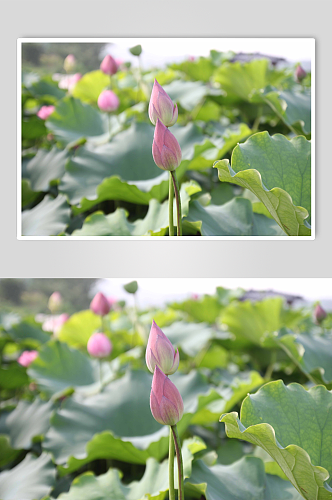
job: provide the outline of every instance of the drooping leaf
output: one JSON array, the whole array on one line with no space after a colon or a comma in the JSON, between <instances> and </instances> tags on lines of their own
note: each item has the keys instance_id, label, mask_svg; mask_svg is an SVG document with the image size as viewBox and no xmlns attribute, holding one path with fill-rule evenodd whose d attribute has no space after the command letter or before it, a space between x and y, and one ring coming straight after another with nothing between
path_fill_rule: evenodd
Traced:
<instances>
[{"instance_id":1,"label":"drooping leaf","mask_svg":"<svg viewBox=\"0 0 332 500\"><path fill-rule=\"evenodd\" d=\"M266 131L254 135L243 144L237 146L234 150L232 156L232 167L227 160L218 161L214 166L218 169L220 181L235 183L252 191L265 206L275 220L288 235L305 235L309 233L305 225L305 218L310 217L311 205L311 167L310 144L303 136L296 137L290 141L279 133L271 137Z\"/></svg>"},{"instance_id":2,"label":"drooping leaf","mask_svg":"<svg viewBox=\"0 0 332 500\"><path fill-rule=\"evenodd\" d=\"M332 490L326 483L332 471L332 457L330 452L332 444L332 393L322 386L316 386L307 391L298 384L292 384L285 386L282 381L275 381L267 384L254 395L247 396L242 404L240 421L236 412L222 415L220 420L225 423L227 436L247 441L262 447L279 465L289 480L301 495L308 500L314 500L318 498L325 500L332 498Z\"/></svg>"},{"instance_id":3,"label":"drooping leaf","mask_svg":"<svg viewBox=\"0 0 332 500\"><path fill-rule=\"evenodd\" d=\"M50 236L57 235L65 230L70 220L70 208L66 201L66 197L61 195L54 199L50 195L46 195L42 202L37 205L33 208L22 213L22 236Z\"/></svg>"},{"instance_id":4,"label":"drooping leaf","mask_svg":"<svg viewBox=\"0 0 332 500\"><path fill-rule=\"evenodd\" d=\"M34 191L48 191L50 186L50 182L56 179L60 179L63 175L65 171L65 164L68 154L66 150L59 150L54 147L51 151L39 149L35 157L28 162L26 169L26 175L30 181L31 189Z\"/></svg>"}]
</instances>

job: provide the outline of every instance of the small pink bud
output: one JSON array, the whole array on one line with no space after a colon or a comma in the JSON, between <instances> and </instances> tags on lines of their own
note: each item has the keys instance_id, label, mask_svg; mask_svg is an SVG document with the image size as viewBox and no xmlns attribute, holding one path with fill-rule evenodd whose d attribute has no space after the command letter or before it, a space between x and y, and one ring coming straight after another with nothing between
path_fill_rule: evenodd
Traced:
<instances>
[{"instance_id":1,"label":"small pink bud","mask_svg":"<svg viewBox=\"0 0 332 500\"><path fill-rule=\"evenodd\" d=\"M64 61L64 65L63 65L66 72L70 72L74 69L76 62L75 56L72 54L68 54Z\"/></svg>"},{"instance_id":2,"label":"small pink bud","mask_svg":"<svg viewBox=\"0 0 332 500\"><path fill-rule=\"evenodd\" d=\"M180 146L178 142L174 136L158 118L155 129L152 150L153 157L155 162L158 167L164 170L173 171L181 164L182 154Z\"/></svg>"},{"instance_id":3,"label":"small pink bud","mask_svg":"<svg viewBox=\"0 0 332 500\"><path fill-rule=\"evenodd\" d=\"M153 320L146 350L146 363L149 370L153 373L157 365L167 376L173 374L178 369L179 363L179 353L178 348L176 352L171 342Z\"/></svg>"},{"instance_id":4,"label":"small pink bud","mask_svg":"<svg viewBox=\"0 0 332 500\"><path fill-rule=\"evenodd\" d=\"M118 98L116 94L110 90L106 90L102 91L98 98L98 105L101 111L110 112L114 111L118 108L120 103Z\"/></svg>"},{"instance_id":5,"label":"small pink bud","mask_svg":"<svg viewBox=\"0 0 332 500\"><path fill-rule=\"evenodd\" d=\"M48 305L48 309L49 307L50 311L54 312L58 310L62 303L62 297L60 293L56 291L57 292L53 292L51 296L49 298Z\"/></svg>"},{"instance_id":6,"label":"small pink bud","mask_svg":"<svg viewBox=\"0 0 332 500\"><path fill-rule=\"evenodd\" d=\"M95 295L95 296L91 302L90 307L91 310L96 314L102 316L104 316L108 314L110 310L110 305L107 299L104 295L104 294L100 292Z\"/></svg>"},{"instance_id":7,"label":"small pink bud","mask_svg":"<svg viewBox=\"0 0 332 500\"><path fill-rule=\"evenodd\" d=\"M177 120L178 116L178 109L171 99L161 86L155 79L151 95L149 106L149 117L152 123L156 125L158 119L167 127L174 125Z\"/></svg>"},{"instance_id":8,"label":"small pink bud","mask_svg":"<svg viewBox=\"0 0 332 500\"><path fill-rule=\"evenodd\" d=\"M163 372L156 366L153 377L150 398L150 406L152 414L156 421L163 425L175 425L181 420L184 410L183 400L177 388Z\"/></svg>"},{"instance_id":9,"label":"small pink bud","mask_svg":"<svg viewBox=\"0 0 332 500\"><path fill-rule=\"evenodd\" d=\"M55 106L51 105L49 106L42 106L37 113L37 116L43 120L45 120L54 112L55 108Z\"/></svg>"},{"instance_id":10,"label":"small pink bud","mask_svg":"<svg viewBox=\"0 0 332 500\"><path fill-rule=\"evenodd\" d=\"M25 367L27 367L35 360L38 355L38 351L34 350L30 351L24 351L17 360L19 364Z\"/></svg>"},{"instance_id":11,"label":"small pink bud","mask_svg":"<svg viewBox=\"0 0 332 500\"><path fill-rule=\"evenodd\" d=\"M114 58L110 55L106 55L100 65L100 67L101 71L107 75L111 76L117 73L118 69L118 65Z\"/></svg>"},{"instance_id":12,"label":"small pink bud","mask_svg":"<svg viewBox=\"0 0 332 500\"><path fill-rule=\"evenodd\" d=\"M326 311L319 305L321 304L317 304L314 310L314 316L316 323L320 324L321 323L323 322L327 315Z\"/></svg>"},{"instance_id":13,"label":"small pink bud","mask_svg":"<svg viewBox=\"0 0 332 500\"><path fill-rule=\"evenodd\" d=\"M93 333L89 339L87 344L87 348L88 352L91 356L101 358L109 356L112 350L112 344L108 337L103 333Z\"/></svg>"},{"instance_id":14,"label":"small pink bud","mask_svg":"<svg viewBox=\"0 0 332 500\"><path fill-rule=\"evenodd\" d=\"M306 72L301 66L302 65L298 65L296 68L295 72L295 76L298 82L302 82L302 80L306 77L307 73Z\"/></svg>"},{"instance_id":15,"label":"small pink bud","mask_svg":"<svg viewBox=\"0 0 332 500\"><path fill-rule=\"evenodd\" d=\"M195 56L190 55L189 57L188 55L188 60L191 62L195 61Z\"/></svg>"}]
</instances>

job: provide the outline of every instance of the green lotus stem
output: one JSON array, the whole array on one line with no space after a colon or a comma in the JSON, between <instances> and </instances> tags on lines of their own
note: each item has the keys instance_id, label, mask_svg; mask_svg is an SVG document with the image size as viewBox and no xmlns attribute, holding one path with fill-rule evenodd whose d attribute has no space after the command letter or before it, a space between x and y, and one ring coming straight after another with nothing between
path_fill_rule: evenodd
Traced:
<instances>
[{"instance_id":1,"label":"green lotus stem","mask_svg":"<svg viewBox=\"0 0 332 500\"><path fill-rule=\"evenodd\" d=\"M181 445L179 436L177 428L177 425L171 426L171 427L173 435L176 453L178 466L178 488L179 486L178 493L178 500L184 500L184 484L183 463L181 449Z\"/></svg>"},{"instance_id":2,"label":"green lotus stem","mask_svg":"<svg viewBox=\"0 0 332 500\"><path fill-rule=\"evenodd\" d=\"M174 478L174 452L175 452L173 436L172 432L172 428L170 426L169 443L169 500L175 500Z\"/></svg>"},{"instance_id":3,"label":"green lotus stem","mask_svg":"<svg viewBox=\"0 0 332 500\"><path fill-rule=\"evenodd\" d=\"M182 221L181 206L181 202L179 186L175 170L170 172L172 176L175 195L177 210L177 236L182 236Z\"/></svg>"},{"instance_id":4,"label":"green lotus stem","mask_svg":"<svg viewBox=\"0 0 332 500\"><path fill-rule=\"evenodd\" d=\"M111 135L111 113L108 113L108 125L109 135Z\"/></svg>"},{"instance_id":5,"label":"green lotus stem","mask_svg":"<svg viewBox=\"0 0 332 500\"><path fill-rule=\"evenodd\" d=\"M100 359L99 360L99 367L100 383L100 387L101 385L100 390L101 390L103 386L102 381L102 363Z\"/></svg>"},{"instance_id":6,"label":"green lotus stem","mask_svg":"<svg viewBox=\"0 0 332 500\"><path fill-rule=\"evenodd\" d=\"M173 200L174 194L172 176L170 171L169 180L169 236L174 236L174 231L173 212Z\"/></svg>"},{"instance_id":7,"label":"green lotus stem","mask_svg":"<svg viewBox=\"0 0 332 500\"><path fill-rule=\"evenodd\" d=\"M112 90L112 75L110 75L110 84L109 89Z\"/></svg>"}]
</instances>

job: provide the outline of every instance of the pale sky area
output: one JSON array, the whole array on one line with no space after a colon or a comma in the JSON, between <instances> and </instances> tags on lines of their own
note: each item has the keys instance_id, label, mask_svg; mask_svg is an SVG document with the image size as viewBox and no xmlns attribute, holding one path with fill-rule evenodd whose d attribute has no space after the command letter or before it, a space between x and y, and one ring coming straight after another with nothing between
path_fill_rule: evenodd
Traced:
<instances>
[{"instance_id":1,"label":"pale sky area","mask_svg":"<svg viewBox=\"0 0 332 500\"><path fill-rule=\"evenodd\" d=\"M310 63L314 55L314 44L313 39L305 38L115 38L108 40L116 45L109 45L106 52L117 58L132 62L137 64L137 59L128 52L129 48L139 44L142 45L143 51L141 56L142 60L142 65L146 68L155 65L161 66L163 64L180 61L186 59L190 56L208 56L211 49L217 50L223 52L232 51L236 52L253 53L258 52L267 55L282 57L293 63L298 62L305 62Z\"/></svg>"},{"instance_id":2,"label":"pale sky area","mask_svg":"<svg viewBox=\"0 0 332 500\"><path fill-rule=\"evenodd\" d=\"M178 279L170 278L116 278L99 280L95 290L101 291L107 295L116 297L119 300L126 300L128 304L133 300L131 296L123 290L123 285L136 279L139 285L138 302L140 307L155 306L161 306L168 302L189 298L193 294L213 294L218 286L232 289L237 288L260 290L271 290L301 296L308 302L320 300L323 306L332 311L332 278L302 278L294 279L274 278L211 278L207 279L203 278L182 278Z\"/></svg>"}]
</instances>

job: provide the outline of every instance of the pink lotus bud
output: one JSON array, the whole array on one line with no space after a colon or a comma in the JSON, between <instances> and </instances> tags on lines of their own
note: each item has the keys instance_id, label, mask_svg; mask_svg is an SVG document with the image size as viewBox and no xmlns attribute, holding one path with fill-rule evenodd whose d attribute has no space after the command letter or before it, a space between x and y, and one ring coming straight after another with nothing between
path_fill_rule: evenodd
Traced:
<instances>
[{"instance_id":1,"label":"pink lotus bud","mask_svg":"<svg viewBox=\"0 0 332 500\"><path fill-rule=\"evenodd\" d=\"M118 108L120 103L118 98L116 94L110 90L105 90L103 91L102 91L98 98L98 105L101 110L106 112L110 112L114 111Z\"/></svg>"},{"instance_id":2,"label":"pink lotus bud","mask_svg":"<svg viewBox=\"0 0 332 500\"><path fill-rule=\"evenodd\" d=\"M321 304L317 304L314 310L314 316L316 323L320 324L321 323L323 322L327 315L326 311L319 305Z\"/></svg>"},{"instance_id":3,"label":"pink lotus bud","mask_svg":"<svg viewBox=\"0 0 332 500\"><path fill-rule=\"evenodd\" d=\"M24 351L17 360L19 364L25 367L27 367L35 360L38 355L38 351L34 350L30 351Z\"/></svg>"},{"instance_id":4,"label":"pink lotus bud","mask_svg":"<svg viewBox=\"0 0 332 500\"><path fill-rule=\"evenodd\" d=\"M157 365L167 376L173 374L178 369L179 363L179 353L178 348L176 352L171 342L153 320L146 350L146 363L149 370L153 373Z\"/></svg>"},{"instance_id":5,"label":"pink lotus bud","mask_svg":"<svg viewBox=\"0 0 332 500\"><path fill-rule=\"evenodd\" d=\"M157 422L163 425L176 425L182 418L184 410L183 400L177 388L163 372L156 366L153 377L150 398L150 407L153 416Z\"/></svg>"},{"instance_id":6,"label":"pink lotus bud","mask_svg":"<svg viewBox=\"0 0 332 500\"><path fill-rule=\"evenodd\" d=\"M55 108L55 106L51 105L49 106L42 106L37 113L37 116L43 120L45 120L54 112Z\"/></svg>"},{"instance_id":7,"label":"pink lotus bud","mask_svg":"<svg viewBox=\"0 0 332 500\"><path fill-rule=\"evenodd\" d=\"M158 118L155 129L152 150L153 157L155 162L158 167L164 170L173 171L181 164L182 154L180 146L178 142L174 136Z\"/></svg>"},{"instance_id":8,"label":"pink lotus bud","mask_svg":"<svg viewBox=\"0 0 332 500\"><path fill-rule=\"evenodd\" d=\"M108 314L110 310L110 305L107 299L103 293L99 292L95 296L91 302L90 307L91 310L96 314L102 316L104 316Z\"/></svg>"},{"instance_id":9,"label":"pink lotus bud","mask_svg":"<svg viewBox=\"0 0 332 500\"><path fill-rule=\"evenodd\" d=\"M198 300L199 299L199 295L195 293L194 292L191 296L191 299L194 300Z\"/></svg>"},{"instance_id":10,"label":"pink lotus bud","mask_svg":"<svg viewBox=\"0 0 332 500\"><path fill-rule=\"evenodd\" d=\"M112 344L108 337L103 333L98 332L91 335L89 339L87 344L87 348L88 352L91 356L101 358L109 356L112 350Z\"/></svg>"},{"instance_id":11,"label":"pink lotus bud","mask_svg":"<svg viewBox=\"0 0 332 500\"><path fill-rule=\"evenodd\" d=\"M295 76L298 82L302 82L302 80L306 77L307 73L306 72L301 66L302 65L298 65L296 68L295 72Z\"/></svg>"},{"instance_id":12,"label":"pink lotus bud","mask_svg":"<svg viewBox=\"0 0 332 500\"><path fill-rule=\"evenodd\" d=\"M195 61L195 56L190 55L189 57L188 55L188 60L191 62Z\"/></svg>"},{"instance_id":13,"label":"pink lotus bud","mask_svg":"<svg viewBox=\"0 0 332 500\"><path fill-rule=\"evenodd\" d=\"M114 58L110 55L106 55L100 65L100 67L101 71L107 75L111 76L117 73L118 69L118 65Z\"/></svg>"},{"instance_id":14,"label":"pink lotus bud","mask_svg":"<svg viewBox=\"0 0 332 500\"><path fill-rule=\"evenodd\" d=\"M69 73L70 72L73 70L76 64L76 60L74 55L72 54L70 54L65 58L63 68L64 66L65 71Z\"/></svg>"},{"instance_id":15,"label":"pink lotus bud","mask_svg":"<svg viewBox=\"0 0 332 500\"><path fill-rule=\"evenodd\" d=\"M167 127L174 125L177 120L178 116L178 110L177 105L174 105L172 100L157 81L155 78L149 105L149 117L152 123L156 125L158 119Z\"/></svg>"},{"instance_id":16,"label":"pink lotus bud","mask_svg":"<svg viewBox=\"0 0 332 500\"><path fill-rule=\"evenodd\" d=\"M60 293L58 292L53 292L51 296L49 298L48 305L48 309L49 307L50 311L54 312L58 310L62 303L62 297Z\"/></svg>"}]
</instances>

